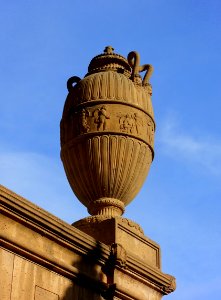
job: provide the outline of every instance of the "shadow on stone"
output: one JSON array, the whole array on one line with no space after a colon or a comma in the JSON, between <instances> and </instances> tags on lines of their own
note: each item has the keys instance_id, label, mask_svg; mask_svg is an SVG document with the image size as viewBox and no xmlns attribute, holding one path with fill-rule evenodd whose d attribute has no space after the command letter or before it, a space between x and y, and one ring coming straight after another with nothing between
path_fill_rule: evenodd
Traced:
<instances>
[{"instance_id":1,"label":"shadow on stone","mask_svg":"<svg viewBox=\"0 0 221 300\"><path fill-rule=\"evenodd\" d=\"M81 256L81 259L73 265L78 270L78 274L76 276L73 280L72 284L69 286L64 295L60 300L100 300L107 299L105 296L108 285L104 282L105 276L101 269L102 249L101 243L97 240L96 246L85 254Z\"/></svg>"}]
</instances>

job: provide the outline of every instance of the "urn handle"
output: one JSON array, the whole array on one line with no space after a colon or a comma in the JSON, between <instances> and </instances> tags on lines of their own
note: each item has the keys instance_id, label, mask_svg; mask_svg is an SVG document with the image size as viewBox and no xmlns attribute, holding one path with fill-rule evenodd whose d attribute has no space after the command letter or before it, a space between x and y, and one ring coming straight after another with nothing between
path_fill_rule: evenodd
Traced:
<instances>
[{"instance_id":1,"label":"urn handle","mask_svg":"<svg viewBox=\"0 0 221 300\"><path fill-rule=\"evenodd\" d=\"M149 84L149 80L153 72L153 66L150 64L145 64L141 66L140 63L140 56L138 52L134 51L133 51L129 53L127 58L130 66L131 66L132 70L132 79L134 82L134 78L140 76L139 73L145 71L147 71L146 72L143 79L142 84L144 86Z\"/></svg>"},{"instance_id":2,"label":"urn handle","mask_svg":"<svg viewBox=\"0 0 221 300\"><path fill-rule=\"evenodd\" d=\"M67 88L69 92L73 89L73 83L78 83L81 79L77 76L72 76L74 77L70 77L67 82Z\"/></svg>"}]
</instances>

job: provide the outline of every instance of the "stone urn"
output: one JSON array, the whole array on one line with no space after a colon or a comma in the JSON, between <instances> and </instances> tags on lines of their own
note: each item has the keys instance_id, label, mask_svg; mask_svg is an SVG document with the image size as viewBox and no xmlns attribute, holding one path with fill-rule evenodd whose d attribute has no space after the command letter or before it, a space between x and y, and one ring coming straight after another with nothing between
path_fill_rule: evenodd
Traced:
<instances>
[{"instance_id":1,"label":"stone urn","mask_svg":"<svg viewBox=\"0 0 221 300\"><path fill-rule=\"evenodd\" d=\"M155 125L151 100L152 88L149 79L153 70L152 66L148 64L141 66L138 52L129 52L127 59L120 55L115 53L113 47L107 46L103 53L93 58L88 66L88 72L83 79L75 76L70 78L67 82L68 93L60 125L61 135L61 157L67 177L75 195L87 207L89 214L111 218L123 215L125 206L129 204L139 191L148 173L154 154L153 150ZM139 75L141 71L145 71L143 78Z\"/></svg>"}]
</instances>

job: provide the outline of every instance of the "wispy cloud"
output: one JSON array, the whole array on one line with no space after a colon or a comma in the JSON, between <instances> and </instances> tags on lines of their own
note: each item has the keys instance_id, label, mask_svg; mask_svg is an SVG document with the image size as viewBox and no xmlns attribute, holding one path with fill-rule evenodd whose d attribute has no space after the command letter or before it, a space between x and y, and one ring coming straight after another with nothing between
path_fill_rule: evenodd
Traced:
<instances>
[{"instance_id":1,"label":"wispy cloud","mask_svg":"<svg viewBox=\"0 0 221 300\"><path fill-rule=\"evenodd\" d=\"M162 147L162 149L166 154L171 156L177 159L181 159L186 163L191 163L192 166L196 165L201 167L215 175L221 175L221 140L216 140L211 136L204 136L200 134L194 135L182 128L181 124L173 117L169 117L158 127L159 133L159 141Z\"/></svg>"},{"instance_id":2,"label":"wispy cloud","mask_svg":"<svg viewBox=\"0 0 221 300\"><path fill-rule=\"evenodd\" d=\"M8 188L61 218L69 222L75 221L86 215L85 209L83 207L77 200L69 186L59 158L52 158L42 154L30 152L6 152L0 151L0 183Z\"/></svg>"}]
</instances>

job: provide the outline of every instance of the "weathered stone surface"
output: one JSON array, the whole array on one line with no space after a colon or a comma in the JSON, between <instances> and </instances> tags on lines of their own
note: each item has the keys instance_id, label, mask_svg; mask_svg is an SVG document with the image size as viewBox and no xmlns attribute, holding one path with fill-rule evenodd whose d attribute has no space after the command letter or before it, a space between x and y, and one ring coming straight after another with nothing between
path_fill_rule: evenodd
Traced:
<instances>
[{"instance_id":1,"label":"weathered stone surface","mask_svg":"<svg viewBox=\"0 0 221 300\"><path fill-rule=\"evenodd\" d=\"M35 286L35 290L34 299L37 300L42 300L40 299L49 300L59 300L59 295L58 295L47 290L37 286Z\"/></svg>"},{"instance_id":2,"label":"weathered stone surface","mask_svg":"<svg viewBox=\"0 0 221 300\"><path fill-rule=\"evenodd\" d=\"M7 251L5 251L2 249L0 249L0 299L10 299L11 293L12 278L13 274L14 262L14 254Z\"/></svg>"}]
</instances>

